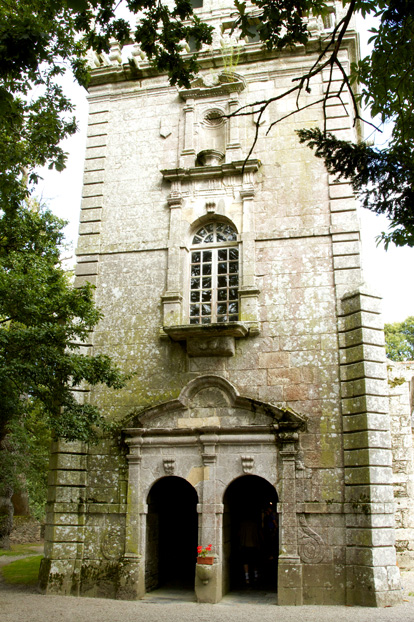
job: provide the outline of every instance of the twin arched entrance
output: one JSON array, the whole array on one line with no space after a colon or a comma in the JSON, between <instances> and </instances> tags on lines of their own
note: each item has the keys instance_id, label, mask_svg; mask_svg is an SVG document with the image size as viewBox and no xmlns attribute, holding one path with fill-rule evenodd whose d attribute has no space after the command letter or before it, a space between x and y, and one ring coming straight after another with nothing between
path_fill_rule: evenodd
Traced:
<instances>
[{"instance_id":1,"label":"twin arched entrance","mask_svg":"<svg viewBox=\"0 0 414 622\"><path fill-rule=\"evenodd\" d=\"M260 476L244 475L231 482L224 493L221 543L221 551L215 551L221 558L223 570L223 594L240 588L277 590L277 564L279 533L276 510L277 494L273 486ZM161 587L194 589L196 554L199 525L197 509L198 497L196 489L183 478L172 476L160 478L151 488L148 497L145 580L146 592ZM209 543L199 542L204 545Z\"/></svg>"}]
</instances>

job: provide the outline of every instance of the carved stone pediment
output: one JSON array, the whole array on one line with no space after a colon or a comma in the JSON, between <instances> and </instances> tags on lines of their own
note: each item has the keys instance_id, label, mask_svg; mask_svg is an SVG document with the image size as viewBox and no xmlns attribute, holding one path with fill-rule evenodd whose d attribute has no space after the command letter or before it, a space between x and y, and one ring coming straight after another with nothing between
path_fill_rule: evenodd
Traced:
<instances>
[{"instance_id":1,"label":"carved stone pediment","mask_svg":"<svg viewBox=\"0 0 414 622\"><path fill-rule=\"evenodd\" d=\"M224 71L219 74L206 74L195 79L191 84L190 89L181 90L180 95L184 100L191 99L195 99L208 97L227 96L232 93L240 93L246 86L246 81L242 76L234 72Z\"/></svg>"},{"instance_id":2,"label":"carved stone pediment","mask_svg":"<svg viewBox=\"0 0 414 622\"><path fill-rule=\"evenodd\" d=\"M250 398L241 396L233 385L221 376L207 375L192 379L181 392L177 399L147 408L131 416L126 424L126 435L141 428L142 433L157 430L161 433L166 430L174 434L178 434L198 430L230 431L238 434L252 430L275 433L298 430L304 428L306 424L306 418L285 407L281 407Z\"/></svg>"}]
</instances>

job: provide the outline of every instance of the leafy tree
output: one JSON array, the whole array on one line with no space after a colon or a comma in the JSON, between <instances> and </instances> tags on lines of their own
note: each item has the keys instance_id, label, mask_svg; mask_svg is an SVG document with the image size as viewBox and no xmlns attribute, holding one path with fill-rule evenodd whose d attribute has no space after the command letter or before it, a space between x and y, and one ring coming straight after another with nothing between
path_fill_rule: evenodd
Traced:
<instances>
[{"instance_id":1,"label":"leafy tree","mask_svg":"<svg viewBox=\"0 0 414 622\"><path fill-rule=\"evenodd\" d=\"M311 79L323 70L338 71L342 77L339 88L334 91L332 80L326 93L319 102L324 108L334 97L341 103L344 90L349 91L354 107L355 119L361 118L359 105L363 104L370 107L372 116L378 118L380 124L392 123L392 134L387 148L378 149L363 142L356 144L336 139L325 127L299 130L299 139L315 150L315 155L323 159L329 172L340 178L348 178L357 194L361 197L363 206L377 213L385 214L391 220L390 231L381 235L386 249L391 241L398 246L414 246L414 113L412 104L414 100L414 82L412 78L414 66L414 5L412 0L343 0L344 12L330 34L321 41L321 52L309 71L294 79L292 87L274 98L252 104L258 114L257 133L261 116L269 104L296 91L299 110L302 92L311 92ZM267 49L280 49L297 44L306 44L310 37L307 19L310 14L323 17L331 10L329 3L322 0L251 0L260 11L260 20L256 20L256 28L260 38ZM352 66L351 74L348 78L338 54L352 17L357 11L378 18L379 25L371 30L372 53ZM245 36L250 34L254 14L246 10L246 3L234 0L240 14L237 23ZM352 90L351 85L358 86L357 95ZM283 117L274 120L270 127L281 121ZM245 113L246 107L235 114Z\"/></svg>"},{"instance_id":2,"label":"leafy tree","mask_svg":"<svg viewBox=\"0 0 414 622\"><path fill-rule=\"evenodd\" d=\"M385 324L385 330L386 352L388 358L394 361L410 361L414 360L414 316L410 316L403 321L389 324Z\"/></svg>"},{"instance_id":3,"label":"leafy tree","mask_svg":"<svg viewBox=\"0 0 414 622\"><path fill-rule=\"evenodd\" d=\"M141 16L134 33L126 21L116 17L117 0L3 0L0 9L0 177L0 211L16 210L38 180L37 168L45 165L62 171L67 157L60 145L61 140L76 131L76 124L72 114L73 106L59 83L59 79L71 66L75 79L85 87L89 78L85 59L88 47L100 53L109 50L109 41L112 36L122 43L135 40L139 41L142 49L162 71L167 71L173 84L188 85L190 76L198 67L196 57L183 58L181 41L193 38L198 46L211 40L210 28L192 15L191 1L177 0L172 11L159 2L131 0L123 2L132 12Z\"/></svg>"},{"instance_id":4,"label":"leafy tree","mask_svg":"<svg viewBox=\"0 0 414 622\"><path fill-rule=\"evenodd\" d=\"M25 204L13 211L9 210L0 216L0 506L8 512L10 504L6 502L11 490L28 489L33 512L40 513L45 490L46 456L48 443L52 436L73 440L94 441L99 429L107 431L109 427L95 405L78 403L72 390L85 382L91 385L102 383L114 388L121 388L127 380L106 355L86 356L79 351L79 344L83 342L102 316L93 303L91 285L74 289L60 262L60 248L63 238L62 227L64 223L46 210L30 209ZM7 544L7 533L2 533L0 539ZM5 522L7 529L11 527L10 516Z\"/></svg>"},{"instance_id":5,"label":"leafy tree","mask_svg":"<svg viewBox=\"0 0 414 622\"><path fill-rule=\"evenodd\" d=\"M61 221L47 211L36 211L23 207L17 211L3 214L0 221L0 438L4 436L10 421L26 415L28 403L41 403L49 426L56 436L68 439L87 440L95 435L94 426L103 422L96 406L78 403L71 389L85 381L93 385L101 382L119 389L123 384L123 376L105 355L87 356L79 352L79 344L85 341L89 333L102 316L93 303L91 285L75 289L68 283L68 275L61 266L59 249L63 238Z\"/></svg>"}]
</instances>

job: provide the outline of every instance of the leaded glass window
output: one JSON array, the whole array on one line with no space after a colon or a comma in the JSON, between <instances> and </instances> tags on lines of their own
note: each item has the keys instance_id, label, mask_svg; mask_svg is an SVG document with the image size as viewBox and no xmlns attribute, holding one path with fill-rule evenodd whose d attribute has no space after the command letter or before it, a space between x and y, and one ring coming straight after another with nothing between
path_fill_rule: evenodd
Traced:
<instances>
[{"instance_id":1,"label":"leaded glass window","mask_svg":"<svg viewBox=\"0 0 414 622\"><path fill-rule=\"evenodd\" d=\"M192 239L189 313L191 324L208 324L217 322L222 323L238 321L239 317L238 298L239 272L239 250L237 244L237 234L233 227L224 223L209 223L198 230Z\"/></svg>"}]
</instances>

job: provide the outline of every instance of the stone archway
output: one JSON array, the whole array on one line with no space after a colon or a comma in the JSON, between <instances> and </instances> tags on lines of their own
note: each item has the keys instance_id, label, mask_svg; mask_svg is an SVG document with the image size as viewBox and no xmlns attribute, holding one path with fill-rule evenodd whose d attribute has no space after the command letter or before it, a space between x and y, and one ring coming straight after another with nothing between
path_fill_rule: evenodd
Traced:
<instances>
[{"instance_id":1,"label":"stone archway","mask_svg":"<svg viewBox=\"0 0 414 622\"><path fill-rule=\"evenodd\" d=\"M151 488L147 500L148 507L146 531L146 549L145 586L146 592L159 587L166 586L173 588L194 589L198 520L197 511L197 494L194 488L183 478L172 476L160 478Z\"/></svg>"},{"instance_id":2,"label":"stone archway","mask_svg":"<svg viewBox=\"0 0 414 622\"><path fill-rule=\"evenodd\" d=\"M223 575L229 577L222 545L225 489L236 479L255 475L260 482L280 482L280 488L289 498L279 500L283 553L279 557L279 593L280 603L291 594L290 576L300 576L301 568L297 542L296 459L299 431L305 427L307 419L286 408L280 408L239 394L236 387L220 376L206 375L191 380L183 389L177 399L148 408L134 415L125 431L130 449L127 459L129 463L125 550L123 572L127 578L123 592L138 598L169 578L159 552L169 547L161 542L153 525L164 516L166 506L179 506L177 499L170 496L165 502L168 481L183 480L188 489L194 490L193 504L199 516L198 542L192 546L211 544L214 560L208 580L202 579L198 563L195 575L195 591L198 602L218 603L227 587ZM180 556L180 546L187 536L173 533L167 524L163 529L171 536L170 541ZM167 483L154 485L154 480Z\"/></svg>"},{"instance_id":3,"label":"stone archway","mask_svg":"<svg viewBox=\"0 0 414 622\"><path fill-rule=\"evenodd\" d=\"M243 530L248 526L257 540L257 545L254 552L254 561L250 559L248 585L249 589L263 589L277 591L278 525L278 518L276 513L278 498L275 488L264 478L254 475L244 475L232 481L227 488L224 495L223 536L223 592L240 589L247 586L244 568L245 560L243 553ZM271 509L274 527L271 534L269 522L269 507Z\"/></svg>"}]
</instances>

